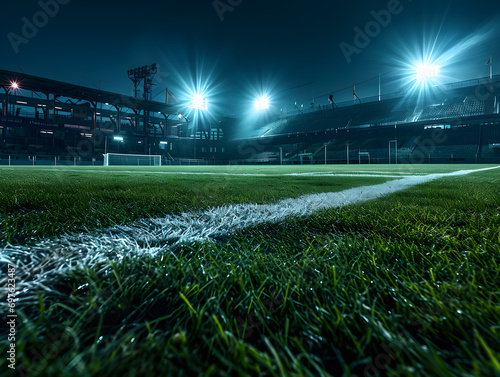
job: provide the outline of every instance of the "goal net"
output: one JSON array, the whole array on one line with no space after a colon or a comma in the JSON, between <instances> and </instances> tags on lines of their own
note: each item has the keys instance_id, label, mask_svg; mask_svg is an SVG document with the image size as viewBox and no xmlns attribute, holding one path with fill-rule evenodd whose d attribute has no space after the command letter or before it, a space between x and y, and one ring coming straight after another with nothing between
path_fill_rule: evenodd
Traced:
<instances>
[{"instance_id":1,"label":"goal net","mask_svg":"<svg viewBox=\"0 0 500 377\"><path fill-rule=\"evenodd\" d=\"M104 166L161 166L161 155L148 155L126 154L108 153L104 155Z\"/></svg>"}]
</instances>

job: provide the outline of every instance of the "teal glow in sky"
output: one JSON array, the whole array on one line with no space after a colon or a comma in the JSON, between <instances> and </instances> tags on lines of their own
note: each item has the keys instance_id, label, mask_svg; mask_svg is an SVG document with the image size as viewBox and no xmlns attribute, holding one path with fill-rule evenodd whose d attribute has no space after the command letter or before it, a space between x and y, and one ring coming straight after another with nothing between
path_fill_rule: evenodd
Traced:
<instances>
[{"instance_id":1,"label":"teal glow in sky","mask_svg":"<svg viewBox=\"0 0 500 377\"><path fill-rule=\"evenodd\" d=\"M377 2L362 0L355 3L314 0L307 2L271 1L221 1L225 6L216 8L213 1L199 0L184 1L145 0L141 1L47 0L42 4L57 4L51 8L42 7L37 0L2 4L0 47L2 54L2 68L130 95L133 87L126 74L129 69L157 62L159 68L153 92L154 100L165 101L166 89L180 101L190 101L195 93L202 94L208 101L208 113L212 115L240 112L252 107L257 96L265 92L272 100L271 106L291 109L295 103L306 106L328 103L328 95L333 92L336 103L352 99L352 86L356 84L356 94L362 98L378 95L378 74L382 75L381 85L382 93L394 92L405 88L417 65L428 61L439 66L439 81L458 80L487 76L490 68L484 65L491 55L493 62L493 73L500 73L500 56L498 51L500 3L492 1L480 0L476 1L452 0L447 2L398 0ZM347 45L354 49L348 60L341 46Z\"/></svg>"}]
</instances>

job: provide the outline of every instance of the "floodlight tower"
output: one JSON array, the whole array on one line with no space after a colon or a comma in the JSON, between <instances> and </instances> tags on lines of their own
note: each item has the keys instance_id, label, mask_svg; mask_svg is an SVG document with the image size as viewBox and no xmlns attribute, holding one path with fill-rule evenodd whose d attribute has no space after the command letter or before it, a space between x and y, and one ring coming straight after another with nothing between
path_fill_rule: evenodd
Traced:
<instances>
[{"instance_id":1,"label":"floodlight tower","mask_svg":"<svg viewBox=\"0 0 500 377\"><path fill-rule=\"evenodd\" d=\"M143 91L142 98L146 100L151 100L152 96L152 91L154 75L157 73L157 64L151 64L153 65L140 67L128 70L128 76L134 84L134 97L139 97L139 86L143 81Z\"/></svg>"},{"instance_id":2,"label":"floodlight tower","mask_svg":"<svg viewBox=\"0 0 500 377\"><path fill-rule=\"evenodd\" d=\"M134 85L134 97L139 98L139 86L143 81L143 89L142 98L145 100L152 100L152 91L154 75L157 73L157 64L153 64L149 66L138 67L133 69L128 70L128 76L132 81ZM150 138L148 133L147 128L149 124L149 111L144 110L144 116L142 122L145 141L144 146L146 154L150 149Z\"/></svg>"},{"instance_id":3,"label":"floodlight tower","mask_svg":"<svg viewBox=\"0 0 500 377\"><path fill-rule=\"evenodd\" d=\"M19 83L16 81L11 81L9 88L6 90L7 96L7 114L9 111L8 106L9 108L9 102L8 95L10 91L11 90L12 90L14 98L12 105L12 114L15 114L16 112L16 102L15 98L16 96L16 92L21 89L20 88Z\"/></svg>"},{"instance_id":4,"label":"floodlight tower","mask_svg":"<svg viewBox=\"0 0 500 377\"><path fill-rule=\"evenodd\" d=\"M415 72L417 81L423 81L438 78L439 76L440 67L438 65L434 64L420 64L415 67Z\"/></svg>"},{"instance_id":5,"label":"floodlight tower","mask_svg":"<svg viewBox=\"0 0 500 377\"><path fill-rule=\"evenodd\" d=\"M270 101L269 97L265 96L260 96L262 97L257 98L254 103L254 106L256 110L262 110L269 109L270 105Z\"/></svg>"}]
</instances>

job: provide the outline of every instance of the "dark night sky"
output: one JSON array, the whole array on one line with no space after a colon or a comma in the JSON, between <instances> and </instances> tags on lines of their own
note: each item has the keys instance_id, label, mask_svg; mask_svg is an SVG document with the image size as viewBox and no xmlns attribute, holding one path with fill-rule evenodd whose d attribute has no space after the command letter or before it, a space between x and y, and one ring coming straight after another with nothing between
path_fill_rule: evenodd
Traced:
<instances>
[{"instance_id":1,"label":"dark night sky","mask_svg":"<svg viewBox=\"0 0 500 377\"><path fill-rule=\"evenodd\" d=\"M153 95L167 87L180 98L185 94L186 87L198 81L207 82L211 102L216 103L222 113L241 111L259 91L269 91L276 106L288 106L346 87L385 73L382 84L383 93L402 89L405 69L428 52L435 41L434 55L441 58L446 55L442 69L444 79L455 80L487 76L490 68L484 64L492 55L494 74L499 73L500 57L499 2L479 0L432 1L402 0L387 25L374 30L369 44L350 56L351 62L347 61L340 47L342 42L355 47L355 27L365 30L375 20L371 12L385 11L399 1L365 1L341 2L321 0L299 1L220 0L219 4L235 4L232 11L225 11L222 22L211 0L172 1L144 0L140 1L90 0L60 0L59 10L36 33L17 46L18 53L9 40L9 32L23 37L23 16L32 21L42 8L37 0L9 1L2 3L0 50L2 68L120 93L131 94L132 85L127 76L127 69L158 62L160 69ZM358 94L362 97L377 95L378 80L357 86ZM337 101L352 99L352 89L335 94ZM310 82L314 83L296 89L286 90ZM154 99L164 101L164 93ZM319 102L326 103L326 97L322 96ZM48 4L57 0L41 0Z\"/></svg>"}]
</instances>

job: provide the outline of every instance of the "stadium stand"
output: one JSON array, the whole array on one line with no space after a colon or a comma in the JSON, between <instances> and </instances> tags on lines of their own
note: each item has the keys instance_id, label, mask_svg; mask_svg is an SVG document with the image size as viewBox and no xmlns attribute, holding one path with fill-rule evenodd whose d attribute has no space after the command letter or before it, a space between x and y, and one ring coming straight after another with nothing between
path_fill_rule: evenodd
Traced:
<instances>
[{"instance_id":1,"label":"stadium stand","mask_svg":"<svg viewBox=\"0 0 500 377\"><path fill-rule=\"evenodd\" d=\"M284 163L300 163L300 154L311 153L315 163L324 163L325 155L323 145L327 144L326 158L328 163L343 163L357 161L360 154L370 156L371 163L417 162L423 163L463 161L472 163L481 162L500 162L500 106L496 98L500 98L500 76L496 76L491 79L474 80L458 83L453 83L425 99L401 96L380 101L343 104L336 108L324 107L308 109L306 113L281 114L271 124L258 124L258 130L266 130L261 134L255 133L257 138L263 135L267 138L266 148L287 150ZM233 154L233 158L241 157Z\"/></svg>"},{"instance_id":2,"label":"stadium stand","mask_svg":"<svg viewBox=\"0 0 500 377\"><path fill-rule=\"evenodd\" d=\"M431 120L435 120L449 118L457 118L484 115L484 101L471 101L459 103L454 103L443 105L438 105L430 106L424 109L418 120L420 121Z\"/></svg>"},{"instance_id":3,"label":"stadium stand","mask_svg":"<svg viewBox=\"0 0 500 377\"><path fill-rule=\"evenodd\" d=\"M104 153L120 153L161 155L164 161L171 163L186 161L190 163L280 163L280 149L283 163L325 163L325 145L327 163L342 163L359 161L359 156L370 156L370 163L405 162L500 162L500 74L491 78L449 84L424 98L397 93L377 98L362 99L356 103L339 103L337 107L315 106L292 113L270 112L267 117L224 117L216 124L192 124L178 118L179 109L169 104L135 98L0 69L0 164L13 160L33 163L32 155L37 163L49 163L89 164L102 163ZM23 83L23 92L13 95L8 88L13 77ZM32 93L44 93L46 98L37 97Z\"/></svg>"}]
</instances>

